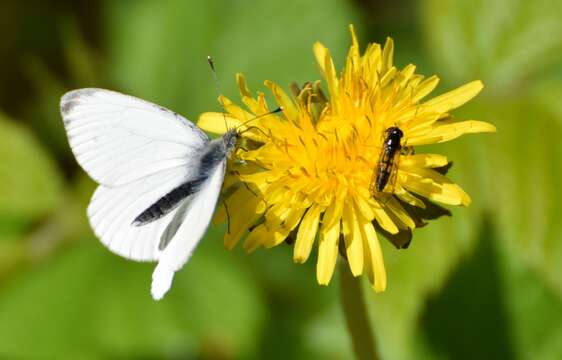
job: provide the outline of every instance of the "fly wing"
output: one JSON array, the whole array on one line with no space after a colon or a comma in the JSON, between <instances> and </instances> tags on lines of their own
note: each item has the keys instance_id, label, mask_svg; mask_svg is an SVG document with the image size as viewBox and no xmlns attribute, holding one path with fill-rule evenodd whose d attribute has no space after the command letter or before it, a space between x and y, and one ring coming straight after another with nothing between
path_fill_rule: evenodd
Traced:
<instances>
[{"instance_id":1,"label":"fly wing","mask_svg":"<svg viewBox=\"0 0 562 360\"><path fill-rule=\"evenodd\" d=\"M123 186L117 187L107 187L102 185L97 188L88 207L88 215L90 223L96 235L106 247L115 253L129 259L140 261L154 261L160 257L161 252L158 248L161 235L177 212L179 208L174 209L155 221L139 226L134 225L134 221L139 214L156 202L165 194L185 182L189 175L190 169L181 167L164 170L152 175L148 175Z\"/></svg>"},{"instance_id":2,"label":"fly wing","mask_svg":"<svg viewBox=\"0 0 562 360\"><path fill-rule=\"evenodd\" d=\"M78 162L95 181L107 187L121 186L166 169L177 167L188 166L191 160L209 141L208 136L193 124L181 116L158 105L130 96L108 90L88 88L68 92L61 99L61 111L71 148Z\"/></svg>"},{"instance_id":3,"label":"fly wing","mask_svg":"<svg viewBox=\"0 0 562 360\"><path fill-rule=\"evenodd\" d=\"M185 207L185 213L181 223L175 230L175 234L169 242L160 255L158 264L153 273L151 293L154 299L158 300L162 298L171 286L174 274L177 271L188 261L192 253L204 234L210 222L218 199L225 172L226 158L218 163L212 171L206 181L202 184L199 192L194 194L189 205Z\"/></svg>"}]
</instances>

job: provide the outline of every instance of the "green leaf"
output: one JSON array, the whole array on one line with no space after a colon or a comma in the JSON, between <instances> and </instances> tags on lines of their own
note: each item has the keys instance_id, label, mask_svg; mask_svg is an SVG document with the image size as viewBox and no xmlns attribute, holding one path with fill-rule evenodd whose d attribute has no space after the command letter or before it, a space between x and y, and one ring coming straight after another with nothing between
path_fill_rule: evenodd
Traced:
<instances>
[{"instance_id":1,"label":"green leaf","mask_svg":"<svg viewBox=\"0 0 562 360\"><path fill-rule=\"evenodd\" d=\"M26 59L25 66L26 74L30 81L36 96L25 108L25 116L35 130L38 137L45 144L56 154L59 160L64 160L76 165L69 147L60 112L59 105L61 96L69 89L64 85L60 76L49 67L44 59L31 56ZM62 21L60 34L63 39L65 65L69 73L71 87L101 87L105 80L102 74L101 62L98 54L92 50L82 37L76 25L68 19Z\"/></svg>"},{"instance_id":2,"label":"green leaf","mask_svg":"<svg viewBox=\"0 0 562 360\"><path fill-rule=\"evenodd\" d=\"M337 297L337 283L336 278L329 287L319 286L316 281L315 274L316 259L314 255L304 264L295 264L292 259L293 246L283 244L271 249L259 249L251 254L245 254L239 247L235 254L246 265L263 291L270 309L268 318L262 333L260 348L257 358L280 359L298 359L321 358L330 353L332 348L325 349L318 347L319 343L316 338L317 333L310 330L310 324L314 322L318 327L327 326L338 326L331 323L325 325L323 314L330 308L338 307L334 302ZM333 330L345 334L345 328Z\"/></svg>"},{"instance_id":3,"label":"green leaf","mask_svg":"<svg viewBox=\"0 0 562 360\"><path fill-rule=\"evenodd\" d=\"M552 331L539 331L542 325L526 326L537 322L526 314L532 313L545 319L557 319L562 297L562 282L559 275L562 270L562 246L559 240L562 236L562 227L559 220L562 195L559 185L562 180L562 172L559 163L562 153L562 146L558 139L562 131L562 122L556 104L550 101L558 88L553 84L537 84L535 89L553 89L553 92L532 92L529 97L523 95L502 101L485 99L462 110L459 115L469 114L473 117L492 121L498 128L498 133L490 137L469 138L447 145L450 153L458 153L464 147L464 161L457 162L457 169L465 175L462 183L478 202L482 216L492 223L497 232L480 241L495 241L499 243L500 257L505 259L506 264L499 287L505 288L503 282L508 281L511 287L520 289L500 296L500 304L509 304L509 330L514 322L519 326L508 340L513 352L524 358L556 358L560 356L559 339L560 331L554 324ZM473 286L475 292L492 292ZM527 305L535 310L522 310ZM465 285L473 282L465 279ZM531 355L536 348L537 354Z\"/></svg>"},{"instance_id":4,"label":"green leaf","mask_svg":"<svg viewBox=\"0 0 562 360\"><path fill-rule=\"evenodd\" d=\"M562 101L559 100L562 99L562 81L557 79L555 80L545 81L537 83L531 91L531 101L541 108L552 114L548 117L556 121L562 126Z\"/></svg>"},{"instance_id":5,"label":"green leaf","mask_svg":"<svg viewBox=\"0 0 562 360\"><path fill-rule=\"evenodd\" d=\"M504 263L504 285L506 310L510 318L510 327L509 332L513 339L512 342L519 359L555 359L562 358L562 310L559 289L554 289L544 282L543 277L537 275L537 273L514 258L505 258Z\"/></svg>"},{"instance_id":6,"label":"green leaf","mask_svg":"<svg viewBox=\"0 0 562 360\"><path fill-rule=\"evenodd\" d=\"M27 222L42 216L52 210L60 202L62 181L58 170L52 158L35 139L28 129L12 121L0 114L0 133L2 137L0 144L0 182L0 214L4 219L7 215L15 221L19 219Z\"/></svg>"},{"instance_id":7,"label":"green leaf","mask_svg":"<svg viewBox=\"0 0 562 360\"><path fill-rule=\"evenodd\" d=\"M56 154L59 159L66 159L70 160L73 156L68 143L61 116L59 106L60 99L65 90L64 86L52 71L38 58L30 58L26 63L26 72L38 97L25 108L25 115L38 138L47 146L49 150Z\"/></svg>"},{"instance_id":8,"label":"green leaf","mask_svg":"<svg viewBox=\"0 0 562 360\"><path fill-rule=\"evenodd\" d=\"M558 67L562 58L562 37L555 35L562 33L562 23L559 18L562 8L562 2L555 0L522 1L516 0L497 0L493 1L479 0L429 0L422 3L422 20L428 42L428 48L440 72L449 81L457 82L470 80L476 77L481 79L489 86L502 92L512 92L515 85L519 92L526 82L551 68Z\"/></svg>"},{"instance_id":9,"label":"green leaf","mask_svg":"<svg viewBox=\"0 0 562 360\"><path fill-rule=\"evenodd\" d=\"M77 246L47 263L21 275L2 289L0 306L0 356L12 358L81 358L86 353L92 358L116 358L147 356L161 357L166 356L186 357L218 355L233 358L252 353L262 324L264 309L256 288L248 275L224 250L218 242L209 236L183 271L177 274L171 291L162 302L155 302L150 296L150 281L153 265L130 262L113 255L92 238L88 237Z\"/></svg>"},{"instance_id":10,"label":"green leaf","mask_svg":"<svg viewBox=\"0 0 562 360\"><path fill-rule=\"evenodd\" d=\"M498 129L498 133L490 137L467 138L446 146L454 161L468 192L480 201L478 206L485 217L490 219L496 229L502 257L509 259L504 276L513 288L519 287L526 294L508 293L502 301L510 306L510 322L517 325L511 343L520 358L559 358L560 330L556 328L542 332L542 340L539 329L524 325L535 321L518 312L527 306L548 324L547 318L557 319L562 295L562 281L559 275L562 270L562 228L559 218L562 196L559 184L562 180L560 161L562 150L559 139L562 129L562 110L559 99L562 92L559 68L562 58L562 37L554 35L562 33L562 24L559 20L562 5L559 1L545 0L530 2L512 0L484 1L452 0L428 0L422 7L423 20L431 54L440 73L449 84L480 77L487 86L481 96L455 114L460 118L473 118L492 122ZM534 299L529 293L543 293ZM462 161L456 161L458 155Z\"/></svg>"},{"instance_id":11,"label":"green leaf","mask_svg":"<svg viewBox=\"0 0 562 360\"><path fill-rule=\"evenodd\" d=\"M422 336L414 339L421 348L430 349L443 358L460 359L490 359L494 358L509 359L516 358L511 329L511 319L505 306L506 294L497 240L494 235L491 219L485 218L481 228L477 246L468 256L463 258L456 269L450 274L444 287L437 294L431 294L422 311L417 329Z\"/></svg>"},{"instance_id":12,"label":"green leaf","mask_svg":"<svg viewBox=\"0 0 562 360\"><path fill-rule=\"evenodd\" d=\"M86 41L75 21L67 20L61 28L61 34L63 39L64 53L67 67L70 73L70 77L73 83L88 87L100 86L105 79L102 75L104 74L100 56Z\"/></svg>"},{"instance_id":13,"label":"green leaf","mask_svg":"<svg viewBox=\"0 0 562 360\"><path fill-rule=\"evenodd\" d=\"M477 247L450 276L445 287L437 294L431 296L420 318L419 330L422 335L420 342L426 341L425 345L444 358L461 359L490 358L553 359L562 357L562 347L559 340L562 333L562 305L556 293L543 283L542 278L511 254L505 243L498 238L498 228L493 228L493 218L487 218L482 229Z\"/></svg>"},{"instance_id":14,"label":"green leaf","mask_svg":"<svg viewBox=\"0 0 562 360\"><path fill-rule=\"evenodd\" d=\"M305 335L307 347L314 352L316 358L354 359L354 352L349 334L347 330L345 319L339 301L334 301L331 306L325 308L323 312L314 317L307 325ZM337 299L338 284L334 284L330 285L335 288L334 293L335 298ZM339 277L337 273L334 277Z\"/></svg>"},{"instance_id":15,"label":"green leaf","mask_svg":"<svg viewBox=\"0 0 562 360\"><path fill-rule=\"evenodd\" d=\"M508 245L512 255L516 256L545 276L545 280L551 285L562 298L562 280L559 275L562 270L562 245L559 240L562 235L562 225L559 220L559 215L562 210L562 191L559 185L562 181L562 170L559 165L562 154L562 147L559 138L562 133L562 123L560 115L541 104L524 99L515 99L510 102L498 102L482 104L482 108L474 110L492 118L500 130L494 143L487 143L485 147L479 149L477 161L485 165L482 188L487 190L488 208L501 230L498 236Z\"/></svg>"}]
</instances>

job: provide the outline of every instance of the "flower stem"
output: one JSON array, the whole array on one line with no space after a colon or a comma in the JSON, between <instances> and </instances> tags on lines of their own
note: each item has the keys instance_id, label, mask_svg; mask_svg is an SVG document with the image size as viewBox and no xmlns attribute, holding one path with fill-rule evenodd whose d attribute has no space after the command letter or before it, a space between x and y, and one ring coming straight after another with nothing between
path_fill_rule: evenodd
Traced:
<instances>
[{"instance_id":1,"label":"flower stem","mask_svg":"<svg viewBox=\"0 0 562 360\"><path fill-rule=\"evenodd\" d=\"M341 302L349 333L351 337L353 348L357 359L362 360L374 360L379 359L369 318L363 295L361 283L361 278L355 278L351 273L346 262L342 262L340 269L340 280Z\"/></svg>"}]
</instances>

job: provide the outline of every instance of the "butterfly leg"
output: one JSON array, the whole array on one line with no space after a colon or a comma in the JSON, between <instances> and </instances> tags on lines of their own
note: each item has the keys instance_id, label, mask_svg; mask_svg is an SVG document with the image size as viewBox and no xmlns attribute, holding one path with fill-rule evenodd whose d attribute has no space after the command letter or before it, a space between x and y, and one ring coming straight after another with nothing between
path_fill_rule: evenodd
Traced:
<instances>
[{"instance_id":1,"label":"butterfly leg","mask_svg":"<svg viewBox=\"0 0 562 360\"><path fill-rule=\"evenodd\" d=\"M262 198L264 197L260 196L253 190L251 188L246 182L242 181L240 181L248 191L252 194L257 198L261 198L260 199L264 204L267 208L267 202ZM235 170L234 170L231 172L239 176L241 175L239 171Z\"/></svg>"},{"instance_id":2,"label":"butterfly leg","mask_svg":"<svg viewBox=\"0 0 562 360\"><path fill-rule=\"evenodd\" d=\"M230 214L226 200L223 197L222 201L225 208L225 210L227 217L227 232L228 234L232 233L230 231Z\"/></svg>"}]
</instances>

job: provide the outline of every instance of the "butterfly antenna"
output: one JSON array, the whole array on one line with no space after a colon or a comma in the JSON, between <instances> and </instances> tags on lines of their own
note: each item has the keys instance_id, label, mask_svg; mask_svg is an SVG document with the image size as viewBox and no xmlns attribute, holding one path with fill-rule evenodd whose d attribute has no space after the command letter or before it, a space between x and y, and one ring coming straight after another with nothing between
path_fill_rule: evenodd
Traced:
<instances>
[{"instance_id":1,"label":"butterfly antenna","mask_svg":"<svg viewBox=\"0 0 562 360\"><path fill-rule=\"evenodd\" d=\"M243 127L244 126L250 122L254 121L259 119L273 114L278 113L283 111L283 107L279 107L274 110L268 112L258 116L256 116L248 120L237 126L237 128Z\"/></svg>"},{"instance_id":2,"label":"butterfly antenna","mask_svg":"<svg viewBox=\"0 0 562 360\"><path fill-rule=\"evenodd\" d=\"M210 66L212 75L215 82L215 87L217 95L220 105L222 109L223 117L226 131L228 131L228 124L226 118L226 110L222 100L222 96L221 85L217 75L215 67L214 62L211 56L207 56L207 60L209 65Z\"/></svg>"}]
</instances>

